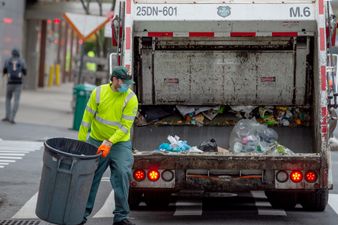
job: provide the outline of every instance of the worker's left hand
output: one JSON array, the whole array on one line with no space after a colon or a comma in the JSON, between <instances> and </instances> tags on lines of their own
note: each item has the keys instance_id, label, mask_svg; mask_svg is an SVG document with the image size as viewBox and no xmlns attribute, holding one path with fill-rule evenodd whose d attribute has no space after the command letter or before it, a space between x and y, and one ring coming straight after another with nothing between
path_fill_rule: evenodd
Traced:
<instances>
[{"instance_id":1,"label":"worker's left hand","mask_svg":"<svg viewBox=\"0 0 338 225\"><path fill-rule=\"evenodd\" d=\"M102 156L103 158L107 157L107 156L109 153L112 146L112 143L110 141L104 140L100 146L99 147L96 154L100 154L102 151Z\"/></svg>"}]
</instances>

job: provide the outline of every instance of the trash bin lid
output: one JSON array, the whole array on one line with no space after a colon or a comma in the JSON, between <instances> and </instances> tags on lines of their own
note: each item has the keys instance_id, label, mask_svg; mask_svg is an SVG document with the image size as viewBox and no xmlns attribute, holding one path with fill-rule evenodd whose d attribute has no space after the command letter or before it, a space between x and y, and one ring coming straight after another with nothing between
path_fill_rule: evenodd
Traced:
<instances>
[{"instance_id":1,"label":"trash bin lid","mask_svg":"<svg viewBox=\"0 0 338 225\"><path fill-rule=\"evenodd\" d=\"M59 154L74 158L87 159L93 159L101 156L96 154L97 150L97 147L88 143L80 141L74 139L64 138L53 138L46 140L44 144L45 150L53 152Z\"/></svg>"},{"instance_id":2,"label":"trash bin lid","mask_svg":"<svg viewBox=\"0 0 338 225\"><path fill-rule=\"evenodd\" d=\"M88 84L84 83L86 84L79 84L74 87L75 90L78 91L86 91L90 92L97 87L94 85Z\"/></svg>"}]
</instances>

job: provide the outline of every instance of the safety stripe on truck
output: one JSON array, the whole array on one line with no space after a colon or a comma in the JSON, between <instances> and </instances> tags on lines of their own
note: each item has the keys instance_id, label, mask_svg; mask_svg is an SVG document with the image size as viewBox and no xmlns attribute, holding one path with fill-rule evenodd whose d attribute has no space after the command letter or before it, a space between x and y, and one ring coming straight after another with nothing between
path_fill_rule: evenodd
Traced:
<instances>
[{"instance_id":1,"label":"safety stripe on truck","mask_svg":"<svg viewBox=\"0 0 338 225\"><path fill-rule=\"evenodd\" d=\"M324 51L325 49L325 30L322 26L320 29L320 37L319 35L320 43L320 51Z\"/></svg>"},{"instance_id":2,"label":"safety stripe on truck","mask_svg":"<svg viewBox=\"0 0 338 225\"><path fill-rule=\"evenodd\" d=\"M131 13L131 0L126 0L126 15L130 15Z\"/></svg>"},{"instance_id":3,"label":"safety stripe on truck","mask_svg":"<svg viewBox=\"0 0 338 225\"><path fill-rule=\"evenodd\" d=\"M326 80L326 66L321 66L321 90L324 91L325 91L327 87Z\"/></svg>"},{"instance_id":4,"label":"safety stripe on truck","mask_svg":"<svg viewBox=\"0 0 338 225\"><path fill-rule=\"evenodd\" d=\"M191 37L189 38L198 37L288 37L307 36L312 36L315 34L312 32L306 32L308 33L300 32L229 32L225 33L213 32L139 32L135 33L136 36L145 37Z\"/></svg>"},{"instance_id":5,"label":"safety stripe on truck","mask_svg":"<svg viewBox=\"0 0 338 225\"><path fill-rule=\"evenodd\" d=\"M319 15L323 15L324 13L324 0L320 0L318 1L319 5Z\"/></svg>"},{"instance_id":6,"label":"safety stripe on truck","mask_svg":"<svg viewBox=\"0 0 338 225\"><path fill-rule=\"evenodd\" d=\"M130 50L131 48L131 27L126 27L126 50Z\"/></svg>"},{"instance_id":7,"label":"safety stripe on truck","mask_svg":"<svg viewBox=\"0 0 338 225\"><path fill-rule=\"evenodd\" d=\"M327 118L328 114L327 107L323 107L321 109L322 119L321 126L323 128L321 128L323 136L325 134L326 136L327 132Z\"/></svg>"},{"instance_id":8,"label":"safety stripe on truck","mask_svg":"<svg viewBox=\"0 0 338 225\"><path fill-rule=\"evenodd\" d=\"M124 54L122 65L124 65L128 70L130 74L133 74L131 65L132 61L132 53L131 49L133 44L132 40L133 24L132 13L131 15L133 1L131 0L126 0L125 15L125 29L124 27L125 35Z\"/></svg>"},{"instance_id":9,"label":"safety stripe on truck","mask_svg":"<svg viewBox=\"0 0 338 225\"><path fill-rule=\"evenodd\" d=\"M319 62L319 69L318 73L320 74L321 100L321 120L320 127L322 143L321 142L322 148L326 145L325 144L328 132L328 123L327 118L328 114L327 103L327 81L326 72L327 74L326 67L326 47L327 49L326 42L326 33L325 14L324 16L325 10L325 1L323 0L318 0L317 3L317 18L316 18L318 25L318 43L317 41L319 48L318 56Z\"/></svg>"}]
</instances>

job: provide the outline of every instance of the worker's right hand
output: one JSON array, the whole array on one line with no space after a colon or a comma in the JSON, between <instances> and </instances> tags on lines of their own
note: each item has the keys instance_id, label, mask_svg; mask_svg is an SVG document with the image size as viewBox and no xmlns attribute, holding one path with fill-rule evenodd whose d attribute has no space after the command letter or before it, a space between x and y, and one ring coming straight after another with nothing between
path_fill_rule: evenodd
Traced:
<instances>
[{"instance_id":1,"label":"worker's right hand","mask_svg":"<svg viewBox=\"0 0 338 225\"><path fill-rule=\"evenodd\" d=\"M106 158L109 153L112 146L112 143L106 140L105 139L99 147L96 154L100 154L102 151L102 157L105 158Z\"/></svg>"}]
</instances>

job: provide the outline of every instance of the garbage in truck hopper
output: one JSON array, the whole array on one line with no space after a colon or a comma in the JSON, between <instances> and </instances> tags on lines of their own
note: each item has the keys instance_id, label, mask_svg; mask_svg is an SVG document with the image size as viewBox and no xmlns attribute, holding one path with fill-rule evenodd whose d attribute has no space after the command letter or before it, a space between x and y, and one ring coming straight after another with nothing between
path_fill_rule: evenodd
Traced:
<instances>
[{"instance_id":1,"label":"garbage in truck hopper","mask_svg":"<svg viewBox=\"0 0 338 225\"><path fill-rule=\"evenodd\" d=\"M218 147L215 139L211 139L207 141L204 141L200 144L198 148L204 152L216 152L218 151Z\"/></svg>"},{"instance_id":2,"label":"garbage in truck hopper","mask_svg":"<svg viewBox=\"0 0 338 225\"><path fill-rule=\"evenodd\" d=\"M230 135L229 148L233 154L246 153L255 154L278 155L290 155L294 154L292 150L282 145L278 141L278 134L272 127L288 127L311 126L311 107L271 106L205 106L201 107L197 106L186 106L178 105L176 106L152 106L141 107L135 122L137 126L145 126L149 125L162 126L217 126L234 127ZM188 140L182 140L177 136L168 135L168 142L164 142L158 146L157 151L175 153L220 153L220 148L214 139L205 140L196 146L191 146ZM228 154L229 150L225 149L224 154Z\"/></svg>"},{"instance_id":3,"label":"garbage in truck hopper","mask_svg":"<svg viewBox=\"0 0 338 225\"><path fill-rule=\"evenodd\" d=\"M177 135L173 136L169 135L167 138L167 141L168 139L169 143L163 143L159 146L159 150L163 151L180 152L187 151L192 148L187 143L187 141L181 140L180 141L180 137L176 136Z\"/></svg>"},{"instance_id":4,"label":"garbage in truck hopper","mask_svg":"<svg viewBox=\"0 0 338 225\"><path fill-rule=\"evenodd\" d=\"M242 119L235 125L230 135L230 150L234 153L259 153L271 155L290 155L294 154L291 150L282 145L278 144L278 134L271 128L267 127L267 125L258 123L255 119Z\"/></svg>"},{"instance_id":5,"label":"garbage in truck hopper","mask_svg":"<svg viewBox=\"0 0 338 225\"><path fill-rule=\"evenodd\" d=\"M192 153L203 153L228 154L232 152L234 154L244 153L257 154L274 155L278 156L283 155L293 155L294 153L286 147L278 143L278 134L273 129L269 128L265 125L259 124L254 120L244 119L239 121L233 129L230 135L230 150L218 146L215 139L211 139L203 141L197 146L193 146L189 145L187 140L182 140L178 135L168 135L167 141L160 144L154 153L158 152L179 154Z\"/></svg>"},{"instance_id":6,"label":"garbage in truck hopper","mask_svg":"<svg viewBox=\"0 0 338 225\"><path fill-rule=\"evenodd\" d=\"M167 140L169 142L164 142L160 144L157 150L160 151L164 152L181 153L195 153L214 152L218 152L222 154L226 154L230 151L226 149L218 146L215 139L212 139L204 141L197 147L198 146L190 146L186 140L181 140L179 136L175 135L176 136L168 135Z\"/></svg>"},{"instance_id":7,"label":"garbage in truck hopper","mask_svg":"<svg viewBox=\"0 0 338 225\"><path fill-rule=\"evenodd\" d=\"M311 126L311 111L309 107L270 106L212 106L208 107L186 106L178 106L158 106L154 107L142 106L134 123L138 126L154 125L161 126L178 126L182 125L193 126L235 126L238 121L242 119L255 119L258 123L270 126L294 127L301 126Z\"/></svg>"}]
</instances>

